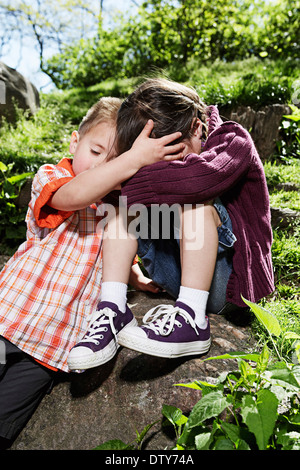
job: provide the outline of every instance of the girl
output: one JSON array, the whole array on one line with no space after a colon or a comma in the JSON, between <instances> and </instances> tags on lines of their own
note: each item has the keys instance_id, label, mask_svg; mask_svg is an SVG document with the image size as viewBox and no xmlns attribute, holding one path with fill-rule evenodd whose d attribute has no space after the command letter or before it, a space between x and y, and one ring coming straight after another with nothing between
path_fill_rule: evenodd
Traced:
<instances>
[{"instance_id":1,"label":"girl","mask_svg":"<svg viewBox=\"0 0 300 470\"><path fill-rule=\"evenodd\" d=\"M272 237L268 191L262 164L249 133L235 122L222 122L216 107L203 105L194 89L163 79L153 79L144 83L124 101L118 114L117 128L119 153L130 148L139 132L150 117L154 120L153 136L159 138L174 129L181 132L180 141L185 144L184 159L171 162L160 162L144 167L122 185L122 193L130 207L138 203L150 208L154 204L181 204L181 240L148 239L131 237L115 239L109 236L104 239L104 263L102 300L110 302L109 308L116 312L126 310L126 291L130 265L137 250L152 280L172 295L177 300L174 307L159 306L157 310L145 314L143 327L127 326L117 336L119 344L149 354L166 357L175 357L206 352L210 344L209 322L205 312L220 313L245 307L241 296L255 302L274 290L271 251ZM203 220L200 230L203 242L197 249L189 249L191 220ZM109 223L107 232L115 233L114 225L119 225L118 214ZM119 265L122 269L117 271L109 260L118 252ZM92 328L88 333L89 338L98 331ZM79 348L78 356L86 351Z\"/></svg>"}]
</instances>

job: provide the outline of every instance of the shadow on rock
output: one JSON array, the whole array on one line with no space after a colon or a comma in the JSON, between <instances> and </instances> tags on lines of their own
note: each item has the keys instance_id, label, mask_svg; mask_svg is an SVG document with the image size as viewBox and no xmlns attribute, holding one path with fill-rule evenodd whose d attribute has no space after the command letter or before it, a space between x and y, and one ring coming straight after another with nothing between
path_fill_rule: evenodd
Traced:
<instances>
[{"instance_id":1,"label":"shadow on rock","mask_svg":"<svg viewBox=\"0 0 300 470\"><path fill-rule=\"evenodd\" d=\"M112 373L114 369L118 354L112 359L112 360L100 366L87 370L82 373L71 373L69 378L70 386L70 391L71 395L75 398L82 397L86 396L98 389L109 377Z\"/></svg>"},{"instance_id":2,"label":"shadow on rock","mask_svg":"<svg viewBox=\"0 0 300 470\"><path fill-rule=\"evenodd\" d=\"M140 354L127 362L127 363L122 369L119 378L124 381L129 382L137 382L147 380L155 379L170 374L185 363L191 359L191 356L187 356L180 358L175 358L173 359L150 356L144 354ZM203 356L193 356L194 358Z\"/></svg>"}]
</instances>

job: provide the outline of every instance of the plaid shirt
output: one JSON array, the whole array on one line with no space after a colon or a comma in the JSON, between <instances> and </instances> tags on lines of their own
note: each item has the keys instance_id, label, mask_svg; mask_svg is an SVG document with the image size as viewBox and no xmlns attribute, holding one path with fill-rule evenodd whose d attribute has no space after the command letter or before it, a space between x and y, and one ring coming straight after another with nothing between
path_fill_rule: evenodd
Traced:
<instances>
[{"instance_id":1,"label":"plaid shirt","mask_svg":"<svg viewBox=\"0 0 300 470\"><path fill-rule=\"evenodd\" d=\"M76 212L65 212L52 209L47 203L56 190L74 177L71 160L66 158L57 165L47 164L41 167L34 178L32 188L32 196L26 218L27 226L27 239L8 262L0 274L0 335L6 338L38 361L51 368L68 371L67 358L70 349L85 333L90 316L96 307L100 297L102 270L102 232L97 225L101 218L96 211L101 203Z\"/></svg>"}]
</instances>

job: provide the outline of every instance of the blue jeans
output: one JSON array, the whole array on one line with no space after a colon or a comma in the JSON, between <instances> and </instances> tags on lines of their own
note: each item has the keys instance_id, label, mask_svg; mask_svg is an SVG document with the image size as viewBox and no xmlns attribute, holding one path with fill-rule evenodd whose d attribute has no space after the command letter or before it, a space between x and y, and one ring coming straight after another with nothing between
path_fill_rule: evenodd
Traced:
<instances>
[{"instance_id":1,"label":"blue jeans","mask_svg":"<svg viewBox=\"0 0 300 470\"><path fill-rule=\"evenodd\" d=\"M178 296L181 283L181 275L180 254L179 241L174 238L169 240L165 239L150 239L138 238L138 253L148 274L152 280L169 294L176 299ZM219 215L222 224L218 229L218 236L219 240L218 251L215 269L207 305L207 311L211 313L222 313L225 309L227 305L226 300L226 290L229 277L232 271L232 262L233 248L236 238L232 231L232 224L228 213L220 199L216 199L214 205Z\"/></svg>"}]
</instances>

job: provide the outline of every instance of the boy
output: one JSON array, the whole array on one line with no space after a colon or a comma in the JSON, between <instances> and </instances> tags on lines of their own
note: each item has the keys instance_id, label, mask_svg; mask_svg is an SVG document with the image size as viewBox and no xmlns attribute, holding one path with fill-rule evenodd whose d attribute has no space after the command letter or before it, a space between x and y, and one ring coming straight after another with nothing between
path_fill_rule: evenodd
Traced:
<instances>
[{"instance_id":1,"label":"boy","mask_svg":"<svg viewBox=\"0 0 300 470\"><path fill-rule=\"evenodd\" d=\"M116 118L121 101L115 98L103 98L88 111L78 130L72 133L70 147L74 159L64 158L56 165L48 164L42 166L33 180L31 200L26 218L27 226L27 239L8 262L0 274L0 340L5 350L5 363L0 365L0 436L2 448L7 448L23 427L35 408L49 388L57 371L69 372L67 361L68 352L84 333L89 319L97 308L101 288L102 266L102 231L99 224L101 217L97 211L102 205L102 198L145 165L164 159L180 158L182 154L170 155L180 151L181 145L166 146L181 134L176 133L159 141L149 138L153 124L149 121L130 151L116 158L114 147ZM146 290L152 290L156 287L141 274L137 264L132 269L131 282ZM130 317L126 320L130 323L134 320Z\"/></svg>"}]
</instances>

